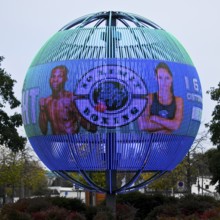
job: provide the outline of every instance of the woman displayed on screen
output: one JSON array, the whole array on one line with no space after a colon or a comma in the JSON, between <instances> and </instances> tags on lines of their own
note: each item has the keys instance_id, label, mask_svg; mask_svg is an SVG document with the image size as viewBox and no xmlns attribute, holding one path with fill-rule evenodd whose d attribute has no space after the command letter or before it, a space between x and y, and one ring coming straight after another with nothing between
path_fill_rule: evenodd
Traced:
<instances>
[{"instance_id":1,"label":"woman displayed on screen","mask_svg":"<svg viewBox=\"0 0 220 220\"><path fill-rule=\"evenodd\" d=\"M147 101L148 99L147 105L144 111L138 120L139 129L150 132L163 133L170 133L175 130L179 128L183 118L183 99L174 95L173 86L173 77L172 73L170 69L166 63L161 62L156 66L155 71L157 81L158 85L158 90L156 93L152 93L147 95Z\"/></svg>"}]
</instances>

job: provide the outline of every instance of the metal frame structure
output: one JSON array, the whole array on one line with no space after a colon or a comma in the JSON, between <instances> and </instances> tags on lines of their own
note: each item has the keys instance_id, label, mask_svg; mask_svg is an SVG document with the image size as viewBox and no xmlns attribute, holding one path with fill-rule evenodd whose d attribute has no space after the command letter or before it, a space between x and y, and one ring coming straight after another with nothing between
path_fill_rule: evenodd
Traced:
<instances>
[{"instance_id":1,"label":"metal frame structure","mask_svg":"<svg viewBox=\"0 0 220 220\"><path fill-rule=\"evenodd\" d=\"M98 28L96 27L107 26L119 26L119 24L122 28L123 26L128 28L132 26L149 28L158 29L163 29L153 22L147 19L137 15L130 13L126 13L118 11L117 12L113 11L109 11L105 12L102 12L90 14L79 18L69 23L59 30L61 31L70 30L68 29L75 28L83 28L87 27L92 24L93 27Z\"/></svg>"},{"instance_id":2,"label":"metal frame structure","mask_svg":"<svg viewBox=\"0 0 220 220\"><path fill-rule=\"evenodd\" d=\"M194 140L197 131L190 135L189 125L184 134L162 134L138 132L114 128L107 129L106 132L91 134L87 132L76 134L56 135L50 134L43 136L39 134L39 129L37 126L30 130L26 125L26 131L30 141L36 152L42 161L53 171L74 183L88 190L101 192L109 194L132 191L142 187L150 183L168 171L172 170L184 157ZM93 62L101 66L105 64L115 65L126 64L130 68L134 67L139 70L144 78L145 70L142 66L150 60L163 60L169 62L174 62L176 66L181 64L194 67L192 61L183 47L175 38L156 24L149 20L135 14L115 11L107 11L86 15L71 22L59 30L41 49L33 61L30 67L30 72L36 72L45 65L56 63L73 61L77 68L72 71L76 71L82 68L86 73ZM104 175L105 185L100 185L93 177L98 173ZM74 81L76 77L80 78L83 75L74 75L70 80ZM122 185L120 182L123 177L129 176ZM148 178L143 178L141 173L149 173ZM39 79L39 84L45 84L43 79ZM194 129L198 131L199 122L196 128ZM27 98L23 98L23 105L26 99ZM80 173L77 175L72 173Z\"/></svg>"}]
</instances>

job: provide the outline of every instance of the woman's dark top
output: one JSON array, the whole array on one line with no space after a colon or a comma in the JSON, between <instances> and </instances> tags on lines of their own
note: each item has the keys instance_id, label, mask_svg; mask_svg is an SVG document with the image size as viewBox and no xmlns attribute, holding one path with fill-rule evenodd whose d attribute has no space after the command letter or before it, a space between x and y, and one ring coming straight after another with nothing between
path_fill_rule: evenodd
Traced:
<instances>
[{"instance_id":1,"label":"woman's dark top","mask_svg":"<svg viewBox=\"0 0 220 220\"><path fill-rule=\"evenodd\" d=\"M165 118L169 119L173 119L175 115L176 110L176 106L175 97L173 96L171 104L167 105L164 105L160 103L159 102L157 95L157 93L154 93L153 96L152 104L151 106L150 113L151 115L155 115Z\"/></svg>"}]
</instances>

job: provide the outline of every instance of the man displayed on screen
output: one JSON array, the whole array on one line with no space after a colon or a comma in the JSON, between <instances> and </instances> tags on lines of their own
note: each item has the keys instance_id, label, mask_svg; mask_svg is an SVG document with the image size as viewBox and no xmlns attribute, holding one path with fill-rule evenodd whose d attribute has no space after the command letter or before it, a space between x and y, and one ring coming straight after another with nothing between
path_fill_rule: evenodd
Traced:
<instances>
[{"instance_id":1,"label":"man displayed on screen","mask_svg":"<svg viewBox=\"0 0 220 220\"><path fill-rule=\"evenodd\" d=\"M68 70L66 66L60 65L52 69L50 77L50 87L53 93L48 97L39 99L40 112L39 117L39 126L43 134L46 135L48 131L48 123L50 123L53 134L73 134L78 132L81 124L86 130L93 132L97 131L97 127L86 120L81 116L75 104L75 100L81 98L76 96L71 92L65 90L65 84L67 80L67 76Z\"/></svg>"}]
</instances>

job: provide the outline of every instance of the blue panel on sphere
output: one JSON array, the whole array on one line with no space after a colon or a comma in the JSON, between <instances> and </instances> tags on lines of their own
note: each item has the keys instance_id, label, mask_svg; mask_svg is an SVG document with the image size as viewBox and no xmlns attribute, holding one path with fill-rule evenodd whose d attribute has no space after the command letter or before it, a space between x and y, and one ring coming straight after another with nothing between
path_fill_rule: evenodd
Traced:
<instances>
[{"instance_id":1,"label":"blue panel on sphere","mask_svg":"<svg viewBox=\"0 0 220 220\"><path fill-rule=\"evenodd\" d=\"M41 65L30 68L27 74L23 88L22 111L23 119L27 135L31 137L43 135L56 135L84 133L117 133L136 132L159 133L183 135L195 137L197 133L201 120L202 102L202 95L200 82L195 68L189 65L171 62L163 62L155 60L113 59L101 60L75 60L63 61Z\"/></svg>"},{"instance_id":2,"label":"blue panel on sphere","mask_svg":"<svg viewBox=\"0 0 220 220\"><path fill-rule=\"evenodd\" d=\"M89 135L83 138L79 135L73 135L42 136L30 138L30 141L35 151L48 168L55 171L63 170L76 171L83 170L104 171L109 168L109 162L111 165L112 169L124 171L128 170L133 171L141 169L145 171L166 170L172 170L180 162L187 152L195 138L190 137L161 134L151 134L143 133L141 134L117 134L116 139L116 148L114 152L111 152L111 157L109 157L109 153L107 150L108 141L105 134L97 135Z\"/></svg>"}]
</instances>

